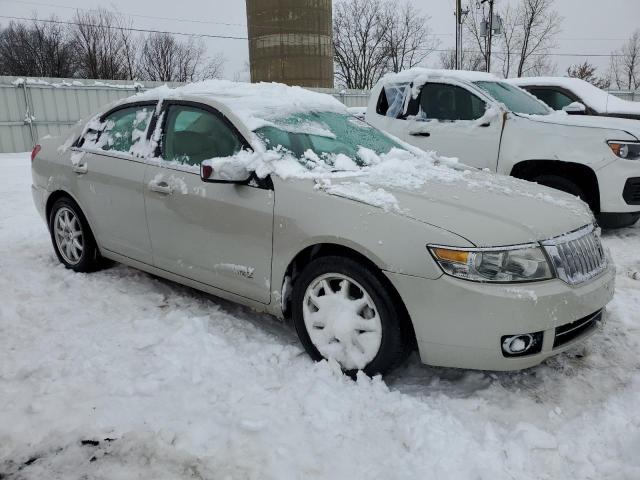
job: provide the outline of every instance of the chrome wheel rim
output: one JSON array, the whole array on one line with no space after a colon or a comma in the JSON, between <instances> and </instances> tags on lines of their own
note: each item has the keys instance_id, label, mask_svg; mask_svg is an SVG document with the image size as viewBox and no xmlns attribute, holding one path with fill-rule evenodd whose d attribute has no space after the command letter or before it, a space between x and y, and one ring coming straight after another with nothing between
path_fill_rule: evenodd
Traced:
<instances>
[{"instance_id":1,"label":"chrome wheel rim","mask_svg":"<svg viewBox=\"0 0 640 480\"><path fill-rule=\"evenodd\" d=\"M318 277L311 282L305 292L303 303L303 317L306 329L313 344L323 357L334 360L345 370L363 369L377 356L382 340L382 325L378 310L375 304L365 289L354 280L342 274L330 273Z\"/></svg>"},{"instance_id":2,"label":"chrome wheel rim","mask_svg":"<svg viewBox=\"0 0 640 480\"><path fill-rule=\"evenodd\" d=\"M60 254L67 263L71 265L75 265L79 263L84 250L84 242L82 228L79 220L76 214L70 209L66 207L59 208L54 217L53 226L56 245Z\"/></svg>"}]
</instances>

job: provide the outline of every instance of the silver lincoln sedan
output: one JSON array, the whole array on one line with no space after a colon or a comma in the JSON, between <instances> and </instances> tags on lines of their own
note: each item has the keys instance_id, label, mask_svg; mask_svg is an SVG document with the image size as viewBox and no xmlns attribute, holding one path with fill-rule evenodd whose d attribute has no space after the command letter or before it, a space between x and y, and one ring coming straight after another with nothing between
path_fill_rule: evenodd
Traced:
<instances>
[{"instance_id":1,"label":"silver lincoln sedan","mask_svg":"<svg viewBox=\"0 0 640 480\"><path fill-rule=\"evenodd\" d=\"M588 208L575 197L519 180L483 172L408 146L351 116L333 97L281 85L210 81L173 89L165 87L142 93L103 110L60 138L43 139L32 152L33 198L48 226L56 255L63 265L78 272L94 272L110 259L281 317L292 318L302 344L313 359L336 361L345 372L385 373L398 366L415 347L425 364L491 370L513 370L533 366L585 339L598 328L614 289L614 266L600 244L599 231Z\"/></svg>"}]
</instances>

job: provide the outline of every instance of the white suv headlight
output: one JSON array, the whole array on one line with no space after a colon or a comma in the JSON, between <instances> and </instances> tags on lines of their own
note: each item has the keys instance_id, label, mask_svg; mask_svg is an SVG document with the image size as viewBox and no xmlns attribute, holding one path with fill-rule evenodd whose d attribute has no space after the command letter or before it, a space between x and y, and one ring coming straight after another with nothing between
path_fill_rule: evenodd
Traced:
<instances>
[{"instance_id":1,"label":"white suv headlight","mask_svg":"<svg viewBox=\"0 0 640 480\"><path fill-rule=\"evenodd\" d=\"M636 142L613 141L609 141L608 144L613 153L617 156L624 159L631 160L636 160L640 159L640 143Z\"/></svg>"},{"instance_id":2,"label":"white suv headlight","mask_svg":"<svg viewBox=\"0 0 640 480\"><path fill-rule=\"evenodd\" d=\"M508 247L468 249L432 245L428 247L433 257L446 274L463 279L480 282L512 283L517 282L528 282L552 279L554 275L552 268L543 249L537 244Z\"/></svg>"}]
</instances>

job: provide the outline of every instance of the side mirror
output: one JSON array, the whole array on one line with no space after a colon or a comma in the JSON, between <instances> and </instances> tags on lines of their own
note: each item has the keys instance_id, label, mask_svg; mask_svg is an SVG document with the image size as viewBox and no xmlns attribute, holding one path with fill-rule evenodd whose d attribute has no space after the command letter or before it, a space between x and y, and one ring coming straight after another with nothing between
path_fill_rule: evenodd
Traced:
<instances>
[{"instance_id":1,"label":"side mirror","mask_svg":"<svg viewBox=\"0 0 640 480\"><path fill-rule=\"evenodd\" d=\"M576 115L585 114L587 109L585 105L579 102L572 102L572 103L564 107L563 108L563 112L564 111L568 114L572 115Z\"/></svg>"},{"instance_id":2,"label":"side mirror","mask_svg":"<svg viewBox=\"0 0 640 480\"><path fill-rule=\"evenodd\" d=\"M244 184L248 183L252 176L252 172L247 171L244 165L238 165L238 163L233 161L223 161L227 159L220 159L218 160L206 160L201 163L200 170L200 174L202 182L215 183L223 183Z\"/></svg>"}]
</instances>

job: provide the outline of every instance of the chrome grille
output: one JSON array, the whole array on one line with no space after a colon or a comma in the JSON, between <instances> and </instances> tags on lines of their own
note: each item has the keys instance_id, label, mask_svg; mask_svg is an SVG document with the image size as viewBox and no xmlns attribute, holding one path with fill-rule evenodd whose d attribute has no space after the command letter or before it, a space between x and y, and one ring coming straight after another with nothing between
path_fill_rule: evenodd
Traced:
<instances>
[{"instance_id":1,"label":"chrome grille","mask_svg":"<svg viewBox=\"0 0 640 480\"><path fill-rule=\"evenodd\" d=\"M592 225L547 241L542 243L551 260L559 278L571 285L582 283L598 275L607 268L607 258L600 240L599 230Z\"/></svg>"}]
</instances>

